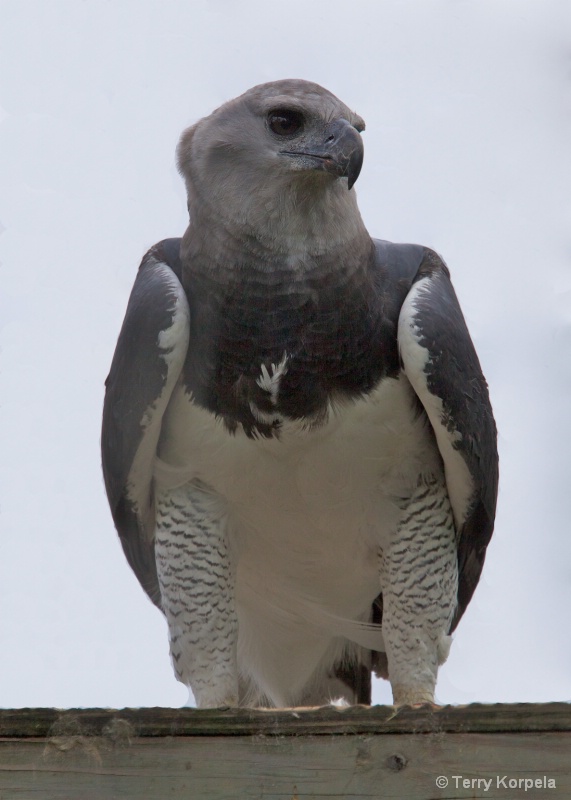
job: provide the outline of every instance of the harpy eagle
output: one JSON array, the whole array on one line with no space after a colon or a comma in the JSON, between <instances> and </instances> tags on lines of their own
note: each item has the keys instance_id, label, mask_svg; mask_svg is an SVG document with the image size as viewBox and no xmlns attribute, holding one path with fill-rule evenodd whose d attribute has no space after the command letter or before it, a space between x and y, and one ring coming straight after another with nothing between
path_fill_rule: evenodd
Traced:
<instances>
[{"instance_id":1,"label":"harpy eagle","mask_svg":"<svg viewBox=\"0 0 571 800\"><path fill-rule=\"evenodd\" d=\"M450 639L478 583L494 522L498 475L496 432L487 387L444 262L429 248L372 239L363 224L353 187L363 163L363 120L323 87L303 80L284 80L256 86L184 131L178 147L178 165L186 183L190 224L182 239L162 240L144 256L134 285L107 382L102 431L103 470L110 507L127 559L145 591L167 618L174 673L192 691L199 707L317 705L342 697L348 702L370 703L371 671L390 679L395 705L433 702L438 667L446 657Z\"/></svg>"}]
</instances>

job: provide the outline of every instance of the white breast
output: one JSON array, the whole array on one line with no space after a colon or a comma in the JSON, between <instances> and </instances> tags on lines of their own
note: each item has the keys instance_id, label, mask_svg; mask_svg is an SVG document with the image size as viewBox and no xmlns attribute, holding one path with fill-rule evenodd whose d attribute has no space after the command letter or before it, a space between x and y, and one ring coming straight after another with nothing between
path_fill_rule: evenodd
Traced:
<instances>
[{"instance_id":1,"label":"white breast","mask_svg":"<svg viewBox=\"0 0 571 800\"><path fill-rule=\"evenodd\" d=\"M220 495L227 504L230 536L237 558L236 596L240 626L239 652L247 650L249 660L264 662L264 674L273 673L267 662L272 661L277 685L280 681L280 653L287 654L288 673L283 684L302 684L339 635L369 647L379 643L379 636L357 622L368 621L372 602L379 593L379 553L397 525L402 503L412 494L421 473L440 471L440 459L425 415L420 412L408 380L402 376L399 380L385 379L368 397L330 409L326 424L309 430L300 423L285 420L279 439L249 439L240 431L230 435L221 421L197 405L180 389L174 393L163 426L161 457L155 465L155 479L162 485L176 486L197 479ZM292 664L292 647L299 653L299 665Z\"/></svg>"}]
</instances>

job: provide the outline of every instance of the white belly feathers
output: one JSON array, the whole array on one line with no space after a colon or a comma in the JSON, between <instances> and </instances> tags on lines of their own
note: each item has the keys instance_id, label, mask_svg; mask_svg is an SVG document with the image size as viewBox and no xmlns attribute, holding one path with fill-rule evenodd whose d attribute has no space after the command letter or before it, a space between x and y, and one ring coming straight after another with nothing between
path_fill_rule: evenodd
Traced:
<instances>
[{"instance_id":1,"label":"white belly feathers","mask_svg":"<svg viewBox=\"0 0 571 800\"><path fill-rule=\"evenodd\" d=\"M370 561L370 587L363 592L370 598L378 593L378 567L375 554L397 523L400 498L407 499L417 485L418 477L429 469L438 471L440 458L424 413L419 414L409 382L402 376L400 380L386 379L368 397L333 408L325 425L307 430L301 422L285 421L279 439L249 439L240 430L230 435L222 423L209 412L195 405L180 389L174 392L163 425L161 458L156 460L155 479L160 486L174 487L197 479L225 500L239 560L264 556L265 573L274 567L297 583L320 583L327 572L327 591L331 583L331 602L346 605L338 582L347 580L353 594L356 585L346 573L357 566L358 583L363 583L368 570L363 568Z\"/></svg>"},{"instance_id":2,"label":"white belly feathers","mask_svg":"<svg viewBox=\"0 0 571 800\"><path fill-rule=\"evenodd\" d=\"M423 473L441 474L440 457L424 413L420 412L407 378L386 379L366 398L332 407L325 424L309 429L299 422L285 420L278 439L249 439L240 430L230 435L222 421L197 405L180 389L175 390L163 423L161 454L155 465L155 481L160 488L171 488L196 481L225 505L230 545L236 560L236 600L240 630L238 652L246 646L250 663L254 646L266 672L268 659L277 661L280 650L295 647L300 651L299 684L340 636L370 649L382 649L381 631L368 624L372 602L379 593L379 556L396 529L403 502L410 497ZM292 678L292 663L287 680Z\"/></svg>"}]
</instances>

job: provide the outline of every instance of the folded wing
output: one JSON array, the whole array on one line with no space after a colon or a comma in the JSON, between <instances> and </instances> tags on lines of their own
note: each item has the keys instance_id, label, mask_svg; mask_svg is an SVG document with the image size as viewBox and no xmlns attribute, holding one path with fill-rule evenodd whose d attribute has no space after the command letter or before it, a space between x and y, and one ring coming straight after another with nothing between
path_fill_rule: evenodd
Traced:
<instances>
[{"instance_id":1,"label":"folded wing","mask_svg":"<svg viewBox=\"0 0 571 800\"><path fill-rule=\"evenodd\" d=\"M427 251L400 311L398 331L399 348L405 373L426 411L432 426L443 461L448 490L458 533L458 553L459 575L458 605L451 629L456 627L470 600L480 577L487 547L493 531L498 485L498 462L496 429L486 383L445 264L433 251Z\"/></svg>"},{"instance_id":2,"label":"folded wing","mask_svg":"<svg viewBox=\"0 0 571 800\"><path fill-rule=\"evenodd\" d=\"M189 306L180 281L179 239L170 239L155 245L143 258L130 298L106 385L101 443L104 479L112 514L128 561L146 592L156 604L160 606L160 595L155 564L154 547L153 467L164 413L181 371L187 353L189 337Z\"/></svg>"}]
</instances>

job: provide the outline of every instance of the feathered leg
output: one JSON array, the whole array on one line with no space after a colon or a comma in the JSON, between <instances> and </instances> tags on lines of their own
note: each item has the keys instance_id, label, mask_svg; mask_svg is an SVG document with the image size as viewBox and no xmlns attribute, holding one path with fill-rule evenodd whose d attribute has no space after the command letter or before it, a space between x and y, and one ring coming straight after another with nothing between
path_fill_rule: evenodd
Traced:
<instances>
[{"instance_id":1,"label":"feathered leg","mask_svg":"<svg viewBox=\"0 0 571 800\"><path fill-rule=\"evenodd\" d=\"M172 489L157 488L156 503L156 533L155 550L163 610L168 621L172 661L177 678L191 688L199 708L238 704L237 645L238 628L234 597L234 570L227 535L227 520L223 502L205 488L190 484Z\"/></svg>"},{"instance_id":2,"label":"feathered leg","mask_svg":"<svg viewBox=\"0 0 571 800\"><path fill-rule=\"evenodd\" d=\"M381 584L383 592L383 635L386 646L389 676L395 705L414 704L434 701L434 691L438 667L447 657L450 641L447 633L456 606L458 575L455 526L445 484L441 478L431 478L420 483L404 510L394 539L381 556Z\"/></svg>"}]
</instances>

